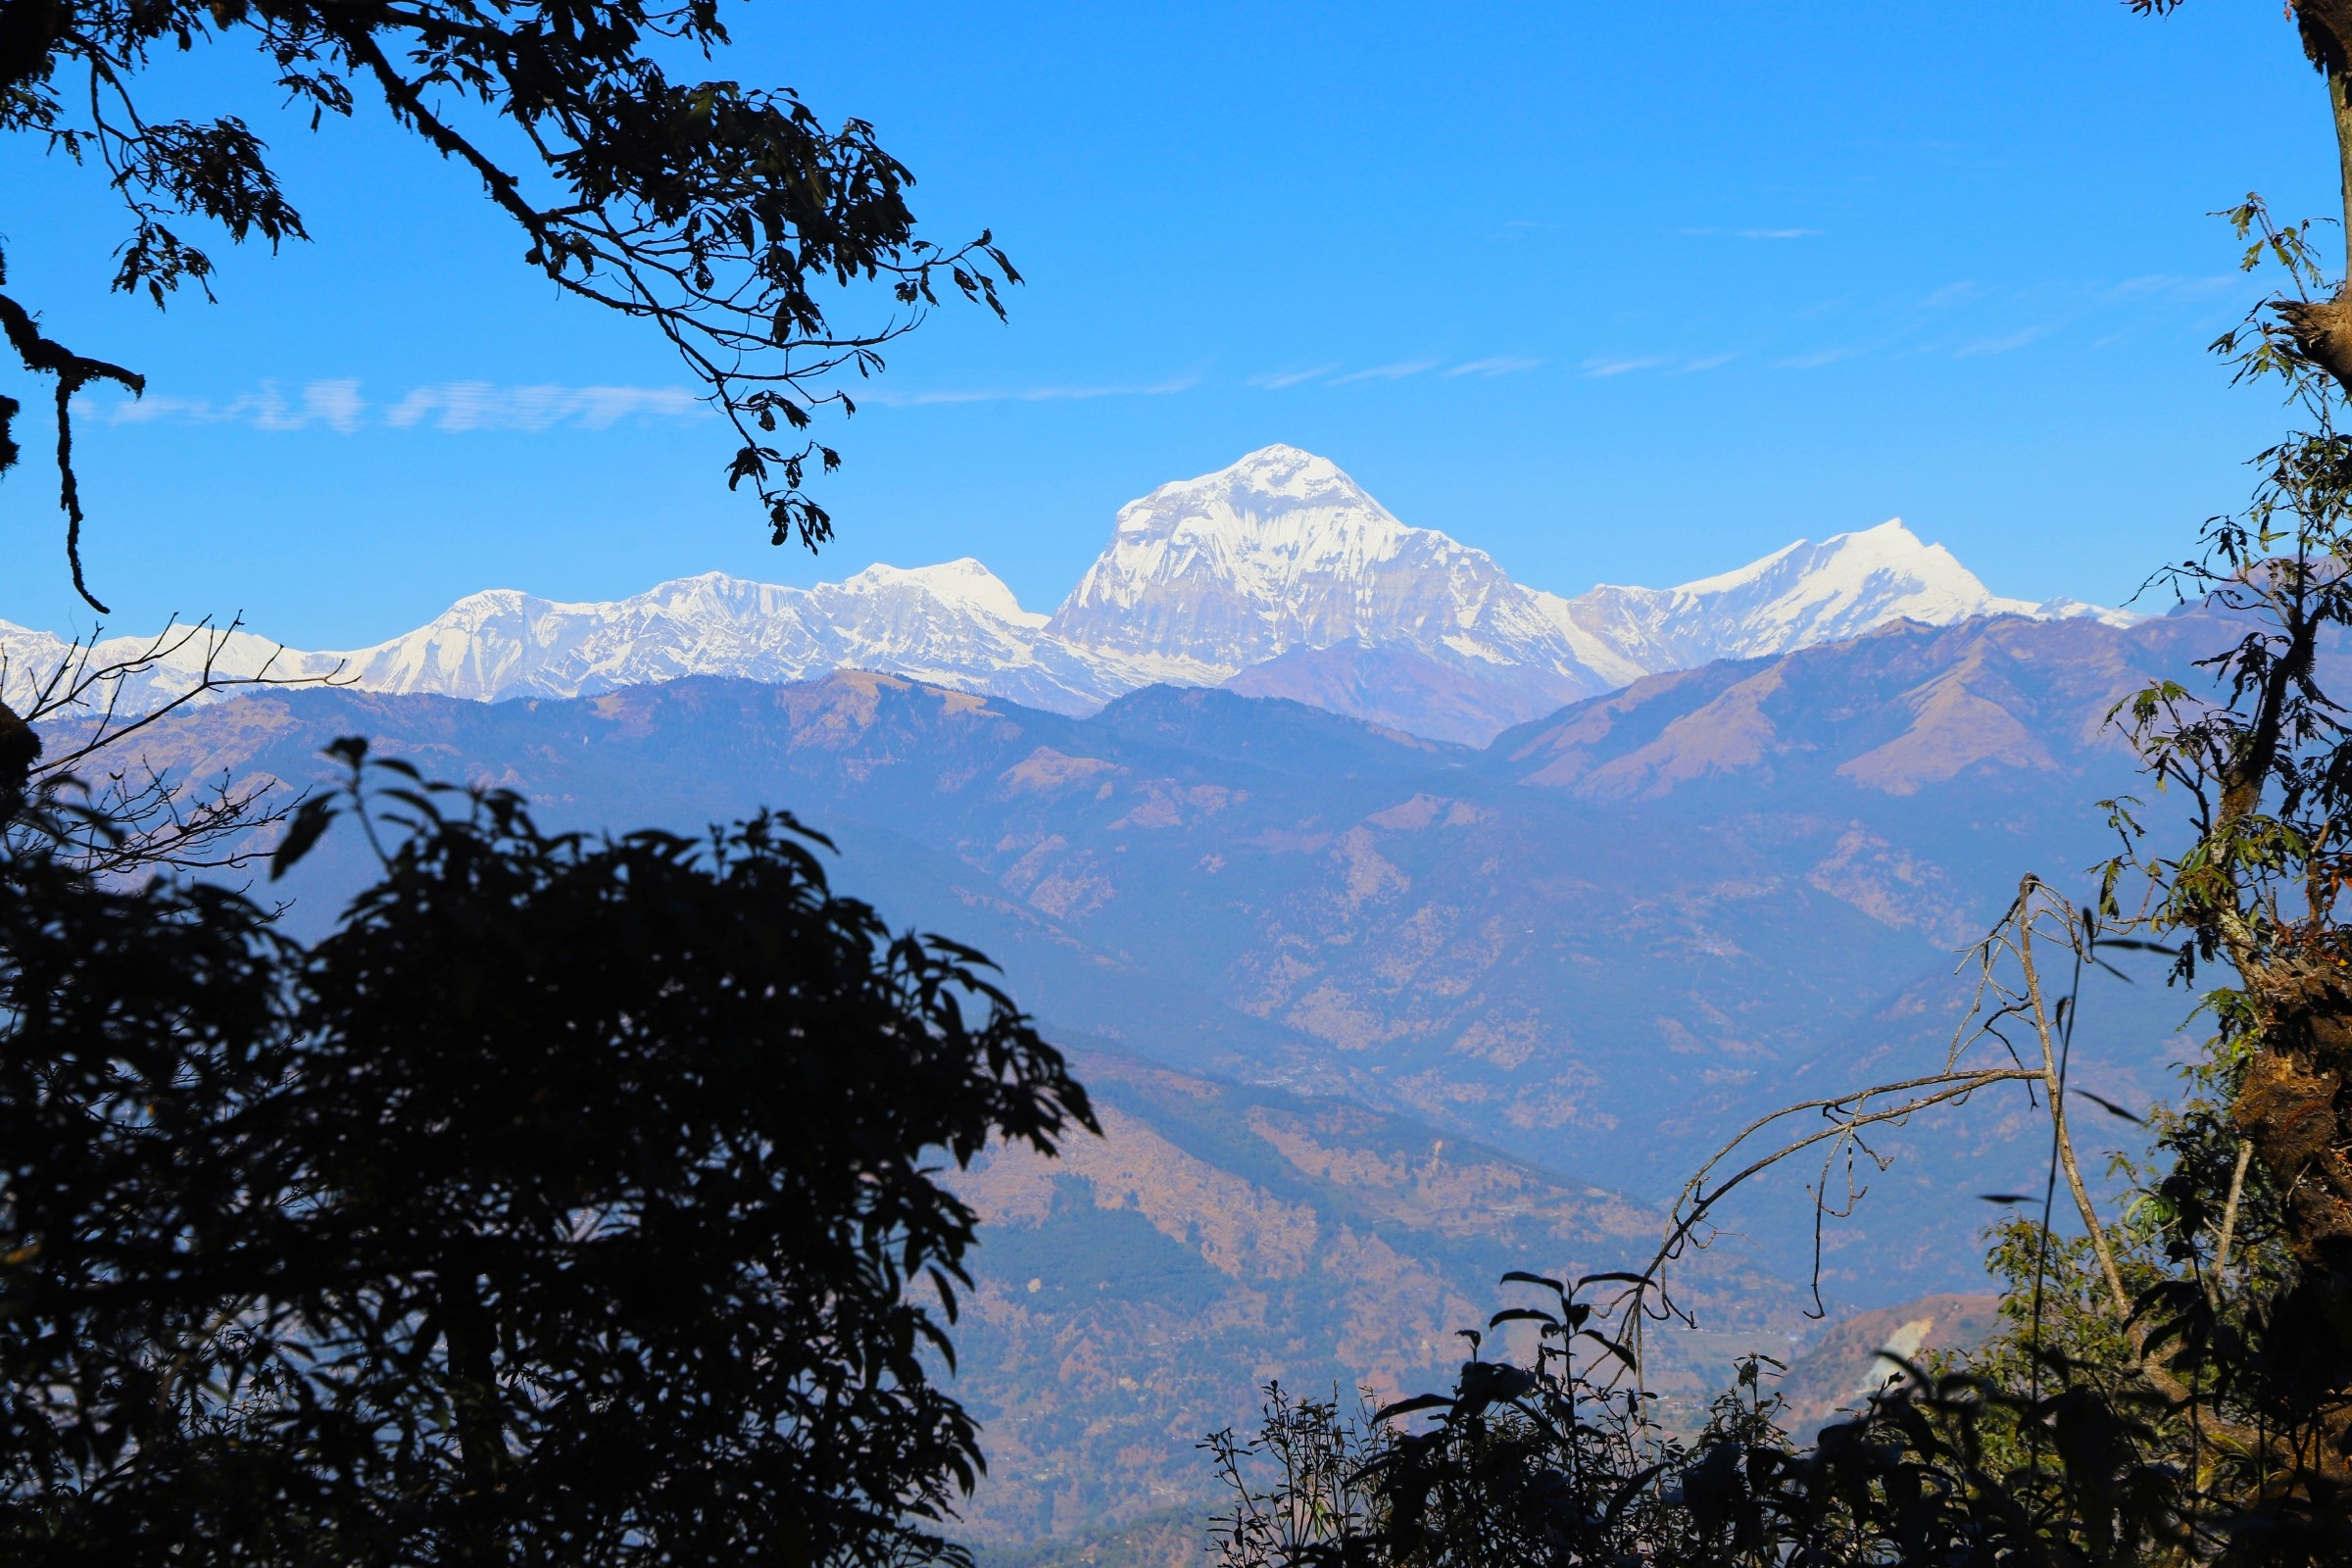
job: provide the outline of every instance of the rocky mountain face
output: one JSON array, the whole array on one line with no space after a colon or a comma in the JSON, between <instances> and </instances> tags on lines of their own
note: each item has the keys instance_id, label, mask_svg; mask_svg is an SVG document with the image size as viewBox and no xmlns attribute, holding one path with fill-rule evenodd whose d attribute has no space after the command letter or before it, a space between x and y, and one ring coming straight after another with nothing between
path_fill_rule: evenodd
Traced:
<instances>
[{"instance_id":1,"label":"rocky mountain face","mask_svg":"<svg viewBox=\"0 0 2352 1568\"><path fill-rule=\"evenodd\" d=\"M1938 1293L1916 1300L1856 1314L1818 1334L1778 1382L1777 1391L1787 1402L1784 1418L1790 1432L1807 1437L1845 1412L1865 1408L1870 1397L1903 1377L1902 1363L1920 1364L1933 1354L1962 1352L1980 1348L2003 1330L1997 1294L1980 1293Z\"/></svg>"},{"instance_id":2,"label":"rocky mountain face","mask_svg":"<svg viewBox=\"0 0 2352 1568\"><path fill-rule=\"evenodd\" d=\"M699 674L784 683L850 668L886 672L1060 713L1083 714L1147 684L1232 685L1253 696L1283 696L1436 738L1482 745L1502 729L1651 674L1830 642L1904 618L1939 625L1983 615L2119 617L2066 600L2042 606L1995 597L1942 547L1923 543L1897 521L1814 544L1800 542L1739 570L1666 590L1602 586L1570 600L1516 584L1490 556L1436 531L1405 526L1327 459L1273 445L1208 476L1162 486L1119 511L1108 546L1052 616L1024 610L1002 581L973 559L911 569L880 565L807 591L706 573L613 603L563 604L505 589L469 596L427 625L384 644L335 654L285 650L247 634L218 651L223 672L245 674L271 659L280 675L335 671L362 690L489 699L588 695ZM0 623L9 699L68 655L58 638ZM186 649L133 673L121 693L128 709L150 707L190 681L192 654ZM127 658L138 645L115 638L101 657Z\"/></svg>"}]
</instances>

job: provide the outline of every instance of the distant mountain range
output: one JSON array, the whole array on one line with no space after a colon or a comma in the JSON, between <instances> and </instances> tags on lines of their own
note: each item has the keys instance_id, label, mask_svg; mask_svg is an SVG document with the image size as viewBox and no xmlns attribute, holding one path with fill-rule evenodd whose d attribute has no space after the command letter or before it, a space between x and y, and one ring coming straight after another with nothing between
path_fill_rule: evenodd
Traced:
<instances>
[{"instance_id":1,"label":"distant mountain range","mask_svg":"<svg viewBox=\"0 0 2352 1568\"><path fill-rule=\"evenodd\" d=\"M944 931L988 953L1109 1106L1106 1140L1081 1142L1056 1165L994 1156L960 1180L984 1221L957 1385L984 1419L993 1463L970 1527L993 1544L1068 1534L1202 1497L1201 1432L1247 1419L1261 1378L1319 1394L1358 1375L1395 1390L1441 1382L1450 1336L1499 1305L1499 1269L1617 1267L1644 1253L1674 1188L1727 1132L1763 1107L1938 1064L1966 994L1951 953L1993 923L2027 869L2075 879L2112 841L2096 803L2132 785L2132 758L2105 717L2118 699L2157 678L2184 679L2237 628L2190 612L2119 629L2094 618L1896 622L1845 641L1644 677L1470 749L1237 690L1146 686L1081 717L860 670L786 685L693 675L582 698L494 702L327 689L251 695L169 717L141 737L146 760L182 776L327 782L326 742L356 732L436 775L517 788L551 826L695 830L766 803L791 808L838 840L835 879L900 925ZM1981 1284L1978 1194L2038 1190L2047 1135L2017 1097L1988 1096L1948 1117L1888 1133L1865 1201L1822 1236L1831 1305L1872 1309ZM1692 1271L1708 1331L1677 1348L1674 1386L1697 1396L1742 1348L1791 1348L1814 1245L1805 1188L1819 1166L1754 1191ZM2187 997L2148 973L2135 985L2090 976L2073 1048L2077 1081L2128 1107L2164 1094ZM374 864L359 834L337 830L272 897L292 897L291 929L317 929ZM1909 1308L1838 1340L1852 1355L1801 1384L1808 1409L1850 1395L1876 1336L1944 1312Z\"/></svg>"},{"instance_id":2,"label":"distant mountain range","mask_svg":"<svg viewBox=\"0 0 2352 1568\"><path fill-rule=\"evenodd\" d=\"M1272 699L1155 685L1080 718L858 671L784 686L692 677L582 699L492 703L322 690L249 697L167 721L144 740L149 761L194 776L274 777L301 788L331 774L318 753L336 734L366 733L436 773L514 786L564 825L700 827L763 803L790 807L843 841L845 879L894 917L958 933L1004 959L1022 1000L1056 1024L1187 1069L1348 1098L1658 1201L1728 1123L1762 1102L1946 1038L1952 952L1996 920L2025 870L2075 878L2111 841L2096 802L2132 787L2132 758L2104 716L2118 699L2159 677L2198 679L2190 662L2230 637L2228 623L2192 612L2130 627L1996 616L1939 629L1902 622L1843 643L1644 678L1470 751ZM2137 1075L2184 1006L2160 986L2136 986L2084 1010L2086 1072L2112 1019ZM1848 1283L1863 1293L1949 1288L1972 1272L1966 1251L1940 1262L1876 1256Z\"/></svg>"},{"instance_id":3,"label":"distant mountain range","mask_svg":"<svg viewBox=\"0 0 2352 1568\"><path fill-rule=\"evenodd\" d=\"M1490 556L1437 531L1405 526L1330 461L1277 444L1204 477L1163 485L1118 512L1110 543L1053 615L1024 611L1007 586L974 559L910 569L879 565L806 591L705 573L612 603L565 605L504 589L469 595L427 625L377 646L340 652L281 651L263 637L242 634L220 659L222 669L247 672L273 656L282 674L341 672L361 690L482 699L584 696L701 673L785 683L850 667L889 673L1066 714L1084 714L1146 685L1233 686L1249 695L1281 696L1438 739L1483 744L1502 729L1647 675L1837 641L1902 618L1939 625L1991 613L2126 622L2130 617L2064 599L2039 605L1994 596L1941 546L1923 543L1897 520L1816 544L1801 541L1740 569L1669 589L1600 586L1572 599L1516 584ZM0 623L12 687L64 656L59 638ZM185 654L134 678L124 690L130 707L150 706L189 680Z\"/></svg>"}]
</instances>

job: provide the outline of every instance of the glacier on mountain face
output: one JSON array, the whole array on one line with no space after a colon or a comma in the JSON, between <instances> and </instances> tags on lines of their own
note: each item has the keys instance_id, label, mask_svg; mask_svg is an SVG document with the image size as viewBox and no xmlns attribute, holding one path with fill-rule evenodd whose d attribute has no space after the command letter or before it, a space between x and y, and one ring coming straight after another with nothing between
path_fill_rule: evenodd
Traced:
<instances>
[{"instance_id":1,"label":"glacier on mountain face","mask_svg":"<svg viewBox=\"0 0 2352 1568\"><path fill-rule=\"evenodd\" d=\"M1994 596L1942 546L1923 543L1898 520L1815 543L1800 541L1734 571L1664 589L1602 585L1570 599L1515 583L1487 553L1399 520L1326 458L1275 444L1211 474L1163 485L1118 511L1109 543L1052 616L1024 610L1003 580L970 558L913 569L875 564L841 582L798 590L706 572L612 603L559 603L504 589L467 596L425 626L380 645L342 653L276 652L278 674L333 670L363 689L469 698L570 697L698 673L786 682L860 667L1075 715L1148 684L1233 685L1253 695L1282 696L1446 739L1480 743L1508 725L1654 673L1854 637L1897 618L1943 624L1981 615L2131 617L2065 599L2041 605ZM0 622L8 701L69 655L65 641ZM154 707L197 676L184 653L134 674L117 696L125 711ZM242 632L223 653L222 667L244 674L275 647ZM108 649L135 651L135 639L111 639Z\"/></svg>"}]
</instances>

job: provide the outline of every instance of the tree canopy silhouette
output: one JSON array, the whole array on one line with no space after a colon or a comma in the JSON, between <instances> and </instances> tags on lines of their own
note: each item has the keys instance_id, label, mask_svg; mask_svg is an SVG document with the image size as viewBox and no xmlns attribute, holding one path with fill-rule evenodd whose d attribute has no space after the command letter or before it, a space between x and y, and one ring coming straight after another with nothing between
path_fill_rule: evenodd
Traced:
<instances>
[{"instance_id":1,"label":"tree canopy silhouette","mask_svg":"<svg viewBox=\"0 0 2352 1568\"><path fill-rule=\"evenodd\" d=\"M935 1531L981 1465L973 1421L928 1374L926 1356L946 1356L974 1215L935 1178L1000 1137L1051 1152L1064 1132L1094 1124L1085 1093L969 952L937 937L891 937L870 908L830 892L801 827L763 814L698 843L655 832L607 841L542 832L514 796L432 787L346 742L351 787L306 804L278 854L289 864L342 812L380 850L380 875L318 944L295 944L245 895L158 877L131 889L24 842L0 862L0 1558L30 1563L873 1564L956 1553Z\"/></svg>"}]
</instances>

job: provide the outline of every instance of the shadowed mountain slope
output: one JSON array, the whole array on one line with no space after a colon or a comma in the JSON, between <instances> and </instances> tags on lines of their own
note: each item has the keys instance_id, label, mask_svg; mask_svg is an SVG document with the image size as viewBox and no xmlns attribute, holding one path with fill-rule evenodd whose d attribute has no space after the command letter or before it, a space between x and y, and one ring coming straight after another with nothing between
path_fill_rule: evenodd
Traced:
<instances>
[{"instance_id":1,"label":"shadowed mountain slope","mask_svg":"<svg viewBox=\"0 0 2352 1568\"><path fill-rule=\"evenodd\" d=\"M1244 670L1223 684L1227 690L1250 697L1284 698L1441 741L1477 746L1489 744L1499 728L1544 716L1557 710L1558 694L1451 666L1411 651L1350 643L1321 648L1299 648Z\"/></svg>"},{"instance_id":2,"label":"shadowed mountain slope","mask_svg":"<svg viewBox=\"0 0 2352 1568\"><path fill-rule=\"evenodd\" d=\"M2229 625L2209 615L2183 613L2121 630L2088 620L2042 622L2005 616L1942 629L1899 621L1853 640L1766 659L1729 661L1642 679L1618 693L1579 704L1498 737L1493 749L1520 781L1596 800L1655 799L1711 784L1772 788L1798 781L1898 799L1965 779L1969 794L1989 798L2017 795L2061 778L2120 779L2132 766L2125 735L2108 718L2115 705L2160 674L2196 683L2191 662L2215 651L2230 637Z\"/></svg>"}]
</instances>

